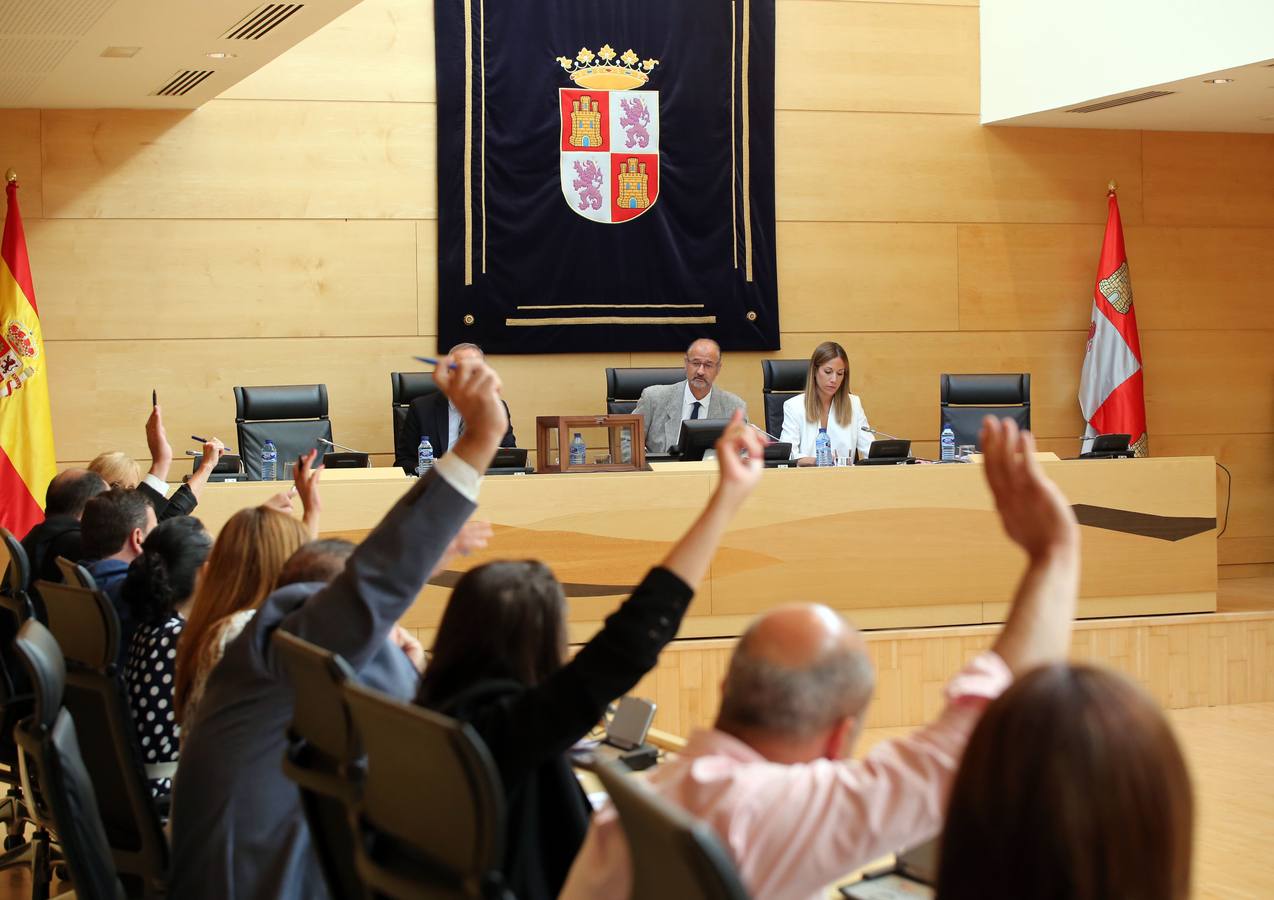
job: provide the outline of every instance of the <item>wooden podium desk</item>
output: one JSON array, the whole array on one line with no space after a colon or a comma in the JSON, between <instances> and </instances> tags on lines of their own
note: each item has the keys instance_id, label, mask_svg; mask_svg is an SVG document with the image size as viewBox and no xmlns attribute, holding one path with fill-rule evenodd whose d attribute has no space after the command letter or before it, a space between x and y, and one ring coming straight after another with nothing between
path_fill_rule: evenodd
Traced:
<instances>
[{"instance_id":1,"label":"wooden podium desk","mask_svg":"<svg viewBox=\"0 0 1274 900\"><path fill-rule=\"evenodd\" d=\"M681 637L735 636L760 612L787 601L817 601L835 607L864 629L1001 622L1025 556L1003 535L979 465L946 465L767 470L755 493L732 524L680 632ZM425 589L404 624L432 630L458 573L493 558L539 558L550 564L567 589L572 641L588 637L693 520L714 487L715 465L660 465L659 471L487 477L477 516L493 523L495 534L489 551L458 561ZM1042 465L1076 507L1083 540L1080 616L1093 617L1215 611L1217 572L1214 463L1210 456L1116 460L1045 460ZM323 534L360 539L411 484L399 469L325 471L323 478ZM197 513L213 532L238 508L261 502L285 483L209 484Z\"/></svg>"}]
</instances>

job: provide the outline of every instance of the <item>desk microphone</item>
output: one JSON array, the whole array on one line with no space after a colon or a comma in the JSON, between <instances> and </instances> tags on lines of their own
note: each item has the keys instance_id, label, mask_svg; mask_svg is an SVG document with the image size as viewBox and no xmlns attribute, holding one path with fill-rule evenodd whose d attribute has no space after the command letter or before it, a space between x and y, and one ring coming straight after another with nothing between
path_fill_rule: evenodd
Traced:
<instances>
[{"instance_id":1,"label":"desk microphone","mask_svg":"<svg viewBox=\"0 0 1274 900\"><path fill-rule=\"evenodd\" d=\"M893 435L868 426L861 426L860 430L874 435L878 435L891 440L904 440Z\"/></svg>"},{"instance_id":2,"label":"desk microphone","mask_svg":"<svg viewBox=\"0 0 1274 900\"><path fill-rule=\"evenodd\" d=\"M337 449L353 453L363 453L363 451L358 451L353 449L326 439L318 438L318 442Z\"/></svg>"},{"instance_id":3,"label":"desk microphone","mask_svg":"<svg viewBox=\"0 0 1274 900\"><path fill-rule=\"evenodd\" d=\"M749 422L747 424L754 429L764 435L772 441L776 443L781 442L781 439L769 433L753 423Z\"/></svg>"}]
</instances>

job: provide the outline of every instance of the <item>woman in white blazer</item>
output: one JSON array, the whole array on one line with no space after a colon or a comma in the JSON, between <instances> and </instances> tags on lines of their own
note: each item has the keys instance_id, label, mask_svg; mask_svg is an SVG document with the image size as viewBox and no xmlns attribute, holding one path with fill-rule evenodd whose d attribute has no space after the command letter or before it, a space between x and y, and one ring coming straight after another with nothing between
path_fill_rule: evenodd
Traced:
<instances>
[{"instance_id":1,"label":"woman in white blazer","mask_svg":"<svg viewBox=\"0 0 1274 900\"><path fill-rule=\"evenodd\" d=\"M859 398L849 392L849 366L846 351L837 343L828 341L818 345L811 357L804 392L784 402L781 440L792 444L792 458L798 460L798 465L815 465L815 444L820 428L827 429L834 454L847 456L856 450L860 457L865 457L874 436L861 429L870 426Z\"/></svg>"}]
</instances>

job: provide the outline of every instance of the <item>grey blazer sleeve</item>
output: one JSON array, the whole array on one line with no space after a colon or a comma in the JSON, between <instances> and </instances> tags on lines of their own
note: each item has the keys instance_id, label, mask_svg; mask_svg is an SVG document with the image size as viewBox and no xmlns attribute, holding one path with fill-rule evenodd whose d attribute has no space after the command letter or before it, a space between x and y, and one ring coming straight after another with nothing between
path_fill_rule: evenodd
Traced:
<instances>
[{"instance_id":1,"label":"grey blazer sleeve","mask_svg":"<svg viewBox=\"0 0 1274 900\"><path fill-rule=\"evenodd\" d=\"M342 574L281 621L281 628L342 656L358 671L385 641L395 623L414 602L435 565L476 507L440 476L431 472L409 490L351 555Z\"/></svg>"},{"instance_id":2,"label":"grey blazer sleeve","mask_svg":"<svg viewBox=\"0 0 1274 900\"><path fill-rule=\"evenodd\" d=\"M651 430L653 414L652 389L648 387L642 391L633 414L643 416L643 426L644 440L647 450L652 449L651 440Z\"/></svg>"}]
</instances>

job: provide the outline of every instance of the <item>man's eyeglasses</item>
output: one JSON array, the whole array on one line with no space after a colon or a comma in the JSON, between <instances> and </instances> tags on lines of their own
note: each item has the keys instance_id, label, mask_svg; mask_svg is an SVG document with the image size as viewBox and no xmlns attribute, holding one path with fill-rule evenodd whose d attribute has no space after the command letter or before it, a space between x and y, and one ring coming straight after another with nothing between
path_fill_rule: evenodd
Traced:
<instances>
[{"instance_id":1,"label":"man's eyeglasses","mask_svg":"<svg viewBox=\"0 0 1274 900\"><path fill-rule=\"evenodd\" d=\"M709 371L715 370L719 364L715 361L703 359L694 359L686 358L687 365L693 368L702 368Z\"/></svg>"}]
</instances>

